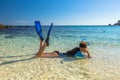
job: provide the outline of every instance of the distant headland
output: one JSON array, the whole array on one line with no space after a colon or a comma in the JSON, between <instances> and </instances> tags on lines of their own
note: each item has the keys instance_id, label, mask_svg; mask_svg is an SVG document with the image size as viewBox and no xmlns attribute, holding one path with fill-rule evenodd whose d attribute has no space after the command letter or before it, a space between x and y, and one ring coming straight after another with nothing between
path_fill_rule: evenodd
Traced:
<instances>
[{"instance_id":1,"label":"distant headland","mask_svg":"<svg viewBox=\"0 0 120 80\"><path fill-rule=\"evenodd\" d=\"M117 26L120 26L120 20L118 20L118 22L113 25Z\"/></svg>"},{"instance_id":2,"label":"distant headland","mask_svg":"<svg viewBox=\"0 0 120 80\"><path fill-rule=\"evenodd\" d=\"M11 26L0 24L0 29L5 29L13 27L14 26Z\"/></svg>"},{"instance_id":3,"label":"distant headland","mask_svg":"<svg viewBox=\"0 0 120 80\"><path fill-rule=\"evenodd\" d=\"M2 25L4 24L0 24L0 29L5 29L9 27Z\"/></svg>"},{"instance_id":4,"label":"distant headland","mask_svg":"<svg viewBox=\"0 0 120 80\"><path fill-rule=\"evenodd\" d=\"M118 20L118 22L112 25L113 24L109 24L109 26L120 26L120 20Z\"/></svg>"}]
</instances>

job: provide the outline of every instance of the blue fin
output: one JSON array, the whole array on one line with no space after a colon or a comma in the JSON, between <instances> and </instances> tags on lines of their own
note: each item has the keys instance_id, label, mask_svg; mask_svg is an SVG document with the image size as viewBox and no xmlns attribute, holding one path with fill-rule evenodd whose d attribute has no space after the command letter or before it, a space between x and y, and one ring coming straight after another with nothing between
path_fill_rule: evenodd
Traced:
<instances>
[{"instance_id":1,"label":"blue fin","mask_svg":"<svg viewBox=\"0 0 120 80\"><path fill-rule=\"evenodd\" d=\"M43 40L44 40L43 36L42 35L42 30L41 26L40 21L35 21L35 25L36 31L38 34L40 39Z\"/></svg>"},{"instance_id":2,"label":"blue fin","mask_svg":"<svg viewBox=\"0 0 120 80\"><path fill-rule=\"evenodd\" d=\"M49 46L49 38L51 31L53 24L52 22L51 25L48 31L46 40L44 41L48 44L46 45Z\"/></svg>"}]
</instances>

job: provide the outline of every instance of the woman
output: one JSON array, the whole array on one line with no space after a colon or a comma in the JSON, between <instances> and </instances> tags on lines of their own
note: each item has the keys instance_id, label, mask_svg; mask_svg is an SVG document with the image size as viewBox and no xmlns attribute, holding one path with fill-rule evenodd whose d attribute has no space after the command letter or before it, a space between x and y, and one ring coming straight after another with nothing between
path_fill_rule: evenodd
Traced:
<instances>
[{"instance_id":1,"label":"woman","mask_svg":"<svg viewBox=\"0 0 120 80\"><path fill-rule=\"evenodd\" d=\"M35 21L35 24L36 30L40 38L40 48L38 52L35 57L37 58L40 57L42 58L45 57L43 58L48 57L57 57L61 54L71 57L84 58L91 58L91 57L87 49L87 43L85 41L81 41L79 45L79 47L77 47L71 50L66 52L67 53L59 53L59 51L50 52L46 52L44 53L45 48L48 46L49 46L49 38L50 34L53 24L53 22L51 25L48 32L47 37L45 41L46 42L42 42L44 41L44 39L42 35L42 31L41 26L39 21ZM87 56L86 54L87 52Z\"/></svg>"},{"instance_id":2,"label":"woman","mask_svg":"<svg viewBox=\"0 0 120 80\"><path fill-rule=\"evenodd\" d=\"M87 43L84 41L82 41L79 43L79 47L73 48L72 50L68 51L65 53L64 54L71 57L82 58L91 58L90 54L87 49Z\"/></svg>"}]
</instances>

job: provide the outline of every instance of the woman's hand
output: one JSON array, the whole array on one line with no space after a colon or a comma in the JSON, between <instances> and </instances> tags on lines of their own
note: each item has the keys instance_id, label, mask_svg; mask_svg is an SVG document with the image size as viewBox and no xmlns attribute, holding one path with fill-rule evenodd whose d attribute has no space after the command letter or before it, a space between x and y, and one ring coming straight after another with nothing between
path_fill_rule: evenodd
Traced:
<instances>
[{"instance_id":1,"label":"woman's hand","mask_svg":"<svg viewBox=\"0 0 120 80\"><path fill-rule=\"evenodd\" d=\"M88 58L92 58L89 54Z\"/></svg>"}]
</instances>

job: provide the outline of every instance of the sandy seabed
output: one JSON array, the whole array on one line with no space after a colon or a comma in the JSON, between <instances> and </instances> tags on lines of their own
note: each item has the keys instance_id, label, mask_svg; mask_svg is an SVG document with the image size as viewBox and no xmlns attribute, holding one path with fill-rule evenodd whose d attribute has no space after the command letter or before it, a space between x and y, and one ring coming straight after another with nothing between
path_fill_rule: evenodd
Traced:
<instances>
[{"instance_id":1,"label":"sandy seabed","mask_svg":"<svg viewBox=\"0 0 120 80\"><path fill-rule=\"evenodd\" d=\"M119 80L120 78L120 69L118 69L119 65L111 66L110 67L111 63L104 62L104 60L99 60L99 59L95 61L94 58L90 59L77 59L65 57L61 58L31 58L34 55L29 56L20 56L15 57L15 56L3 57L0 58L0 80Z\"/></svg>"},{"instance_id":2,"label":"sandy seabed","mask_svg":"<svg viewBox=\"0 0 120 80\"><path fill-rule=\"evenodd\" d=\"M5 61L4 59L4 61L1 59L0 71L1 75L0 76L0 80L72 80L76 79L77 80L81 79L85 79L89 78L88 74L84 73L84 70L86 73L86 70L82 69L82 68L79 64L74 61L72 62L71 60L70 62L68 61L65 62L65 61L59 58L27 58L27 57L23 59L17 58L16 58L9 60ZM78 65L75 65L76 64Z\"/></svg>"}]
</instances>

